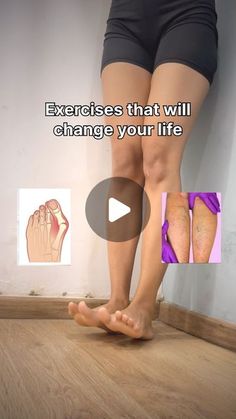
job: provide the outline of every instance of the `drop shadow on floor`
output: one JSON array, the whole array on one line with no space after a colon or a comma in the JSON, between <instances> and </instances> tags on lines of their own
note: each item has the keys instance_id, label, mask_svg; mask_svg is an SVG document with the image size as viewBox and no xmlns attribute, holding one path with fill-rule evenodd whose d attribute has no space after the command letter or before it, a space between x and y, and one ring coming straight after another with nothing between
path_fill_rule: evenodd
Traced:
<instances>
[{"instance_id":1,"label":"drop shadow on floor","mask_svg":"<svg viewBox=\"0 0 236 419\"><path fill-rule=\"evenodd\" d=\"M134 339L120 333L114 334L110 333L110 334L105 331L93 328L81 329L75 331L75 333L71 332L66 334L68 339L71 341L75 341L82 345L87 344L105 345L112 346L112 347L117 346L121 348L128 348L132 350L138 350L143 347L155 346L164 342L168 342L173 343L173 340L178 341L187 341L192 338L192 336L182 331L178 330L159 321L154 321L154 338L151 340ZM84 329L85 333L82 333Z\"/></svg>"}]
</instances>

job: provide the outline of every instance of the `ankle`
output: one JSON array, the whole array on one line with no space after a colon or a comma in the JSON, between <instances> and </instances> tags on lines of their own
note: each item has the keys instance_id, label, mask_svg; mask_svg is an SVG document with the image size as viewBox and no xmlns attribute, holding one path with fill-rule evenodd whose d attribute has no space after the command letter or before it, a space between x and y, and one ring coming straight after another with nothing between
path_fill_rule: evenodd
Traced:
<instances>
[{"instance_id":1,"label":"ankle","mask_svg":"<svg viewBox=\"0 0 236 419\"><path fill-rule=\"evenodd\" d=\"M127 297L121 296L117 297L119 296L111 296L109 300L109 302L115 305L123 307L127 307L129 304L129 298Z\"/></svg>"},{"instance_id":2,"label":"ankle","mask_svg":"<svg viewBox=\"0 0 236 419\"><path fill-rule=\"evenodd\" d=\"M138 310L142 310L149 313L152 317L154 315L155 311L155 304L154 304L151 302L146 300L140 299L134 297L130 304L133 306L135 306Z\"/></svg>"}]
</instances>

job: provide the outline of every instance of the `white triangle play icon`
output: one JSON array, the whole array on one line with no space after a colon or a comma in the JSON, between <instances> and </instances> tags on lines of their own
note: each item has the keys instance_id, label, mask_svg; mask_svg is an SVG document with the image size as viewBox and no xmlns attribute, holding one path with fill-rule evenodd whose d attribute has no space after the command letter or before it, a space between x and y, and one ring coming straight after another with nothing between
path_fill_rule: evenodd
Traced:
<instances>
[{"instance_id":1,"label":"white triangle play icon","mask_svg":"<svg viewBox=\"0 0 236 419\"><path fill-rule=\"evenodd\" d=\"M131 212L131 208L120 201L114 198L110 198L109 200L108 213L108 218L110 222L114 222L123 217Z\"/></svg>"}]
</instances>

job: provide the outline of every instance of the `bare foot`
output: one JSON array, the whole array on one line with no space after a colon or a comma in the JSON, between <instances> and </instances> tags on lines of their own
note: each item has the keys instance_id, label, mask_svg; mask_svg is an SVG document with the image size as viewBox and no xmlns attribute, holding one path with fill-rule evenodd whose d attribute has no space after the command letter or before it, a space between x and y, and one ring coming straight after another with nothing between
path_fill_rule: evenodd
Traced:
<instances>
[{"instance_id":1,"label":"bare foot","mask_svg":"<svg viewBox=\"0 0 236 419\"><path fill-rule=\"evenodd\" d=\"M152 313L140 305L132 302L128 307L123 310L118 310L113 314L109 313L105 306L100 308L98 312L98 317L103 324L108 328L113 331L122 333L133 338L140 339L146 339L144 340L152 339L154 335L152 327Z\"/></svg>"},{"instance_id":2,"label":"bare foot","mask_svg":"<svg viewBox=\"0 0 236 419\"><path fill-rule=\"evenodd\" d=\"M30 262L59 262L61 259L61 251L64 238L69 226L68 221L62 211L59 202L54 199L52 199L39 207L29 219L26 231L28 257Z\"/></svg>"},{"instance_id":3,"label":"bare foot","mask_svg":"<svg viewBox=\"0 0 236 419\"><path fill-rule=\"evenodd\" d=\"M77 304L70 302L68 306L68 312L74 319L78 324L83 326L100 327L108 332L112 332L111 329L107 328L105 324L98 318L98 312L101 308L105 308L105 309L109 314L113 313L117 310L121 310L127 306L129 302L121 301L123 302L114 301L110 300L109 302L105 304L92 309L88 307L85 301L82 301Z\"/></svg>"}]
</instances>

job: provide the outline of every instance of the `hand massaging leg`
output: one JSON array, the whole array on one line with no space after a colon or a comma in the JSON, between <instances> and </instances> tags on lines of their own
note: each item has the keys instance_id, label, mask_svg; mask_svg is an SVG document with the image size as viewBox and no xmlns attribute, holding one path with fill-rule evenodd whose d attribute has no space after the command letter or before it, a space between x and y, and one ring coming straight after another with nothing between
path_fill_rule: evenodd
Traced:
<instances>
[{"instance_id":1,"label":"hand massaging leg","mask_svg":"<svg viewBox=\"0 0 236 419\"><path fill-rule=\"evenodd\" d=\"M205 204L210 210L212 213L217 214L219 211L220 213L220 204L216 193L189 193L188 195L189 207L192 211L193 210L195 202L196 197L199 197Z\"/></svg>"},{"instance_id":2,"label":"hand massaging leg","mask_svg":"<svg viewBox=\"0 0 236 419\"><path fill-rule=\"evenodd\" d=\"M178 260L172 247L168 240L167 235L169 224L167 220L166 219L162 227L162 260L166 263L178 263Z\"/></svg>"}]
</instances>

